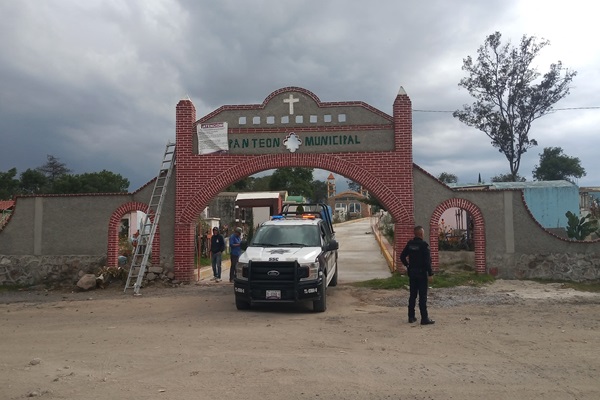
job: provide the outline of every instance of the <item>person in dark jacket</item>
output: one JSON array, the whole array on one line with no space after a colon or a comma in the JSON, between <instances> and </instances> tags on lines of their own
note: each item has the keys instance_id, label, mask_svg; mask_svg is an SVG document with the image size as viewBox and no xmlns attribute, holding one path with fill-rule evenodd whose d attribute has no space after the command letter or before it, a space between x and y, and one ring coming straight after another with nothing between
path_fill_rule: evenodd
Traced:
<instances>
[{"instance_id":1,"label":"person in dark jacket","mask_svg":"<svg viewBox=\"0 0 600 400\"><path fill-rule=\"evenodd\" d=\"M218 227L214 227L212 232L210 252L211 252L211 261L213 273L213 279L217 282L221 282L221 273L222 269L221 265L222 259L222 254L225 249L225 244L224 237L220 233Z\"/></svg>"},{"instance_id":2,"label":"person in dark jacket","mask_svg":"<svg viewBox=\"0 0 600 400\"><path fill-rule=\"evenodd\" d=\"M414 231L415 237L408 241L400 256L401 263L407 268L410 286L410 293L408 307L408 322L412 323L417 321L415 314L415 309L417 294L419 298L419 307L421 318L421 325L429 325L436 322L429 318L427 308L427 293L429 281L432 281L433 273L431 266L431 259L429 245L423 240L424 234L424 230L422 226L415 226Z\"/></svg>"}]
</instances>

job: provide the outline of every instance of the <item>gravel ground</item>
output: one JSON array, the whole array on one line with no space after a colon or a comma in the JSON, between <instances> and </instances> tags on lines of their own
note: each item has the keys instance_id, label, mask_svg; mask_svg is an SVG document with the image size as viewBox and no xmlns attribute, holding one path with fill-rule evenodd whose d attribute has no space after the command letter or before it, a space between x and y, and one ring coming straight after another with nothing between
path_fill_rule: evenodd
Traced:
<instances>
[{"instance_id":1,"label":"gravel ground","mask_svg":"<svg viewBox=\"0 0 600 400\"><path fill-rule=\"evenodd\" d=\"M428 307L433 308L447 308L468 305L512 305L522 303L523 299L503 293L491 293L485 288L461 286L460 287L433 289L429 289L428 294ZM408 302L408 291L400 291L397 295L393 295L383 298L377 301L377 305L389 307L406 307Z\"/></svg>"},{"instance_id":2,"label":"gravel ground","mask_svg":"<svg viewBox=\"0 0 600 400\"><path fill-rule=\"evenodd\" d=\"M600 358L594 350L600 346L600 294L587 294L553 284L500 280L482 287L433 288L430 292L429 307L436 324L428 327L406 322L407 289L377 290L342 284L328 291L328 311L314 314L311 305L266 305L242 312L236 310L231 283L223 283L143 288L141 297L123 293L122 285L116 283L103 290L76 292L72 288L0 292L0 355L0 399L20 399L36 397L47 399L112 400L116 398L165 399L235 399L258 400L285 399L410 400L441 399L476 400L480 399L583 400L600 399Z\"/></svg>"}]
</instances>

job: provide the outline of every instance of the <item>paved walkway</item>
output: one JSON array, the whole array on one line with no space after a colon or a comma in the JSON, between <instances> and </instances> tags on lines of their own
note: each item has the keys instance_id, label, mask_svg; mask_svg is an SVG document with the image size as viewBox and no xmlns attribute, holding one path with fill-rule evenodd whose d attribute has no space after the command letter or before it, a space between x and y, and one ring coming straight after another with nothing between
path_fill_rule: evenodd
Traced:
<instances>
[{"instance_id":1,"label":"paved walkway","mask_svg":"<svg viewBox=\"0 0 600 400\"><path fill-rule=\"evenodd\" d=\"M361 281L379 278L386 278L390 276L390 269L380 246L375 235L372 230L370 217L334 225L336 237L340 244L340 248L338 253L339 279L340 283Z\"/></svg>"},{"instance_id":2,"label":"paved walkway","mask_svg":"<svg viewBox=\"0 0 600 400\"><path fill-rule=\"evenodd\" d=\"M212 266L203 266L198 269L196 269L194 273L195 275L195 279L199 281L209 281L213 277ZM228 259L222 261L222 271L221 275L222 281L221 283L229 283L229 278L230 260Z\"/></svg>"},{"instance_id":3,"label":"paved walkway","mask_svg":"<svg viewBox=\"0 0 600 400\"><path fill-rule=\"evenodd\" d=\"M340 244L338 255L339 277L340 283L361 281L379 278L388 278L391 274L394 253L393 246L388 243L386 239L377 232L372 226L376 218L364 218L334 225L336 237ZM213 275L211 266L204 266L194 272L197 280L209 282ZM230 261L225 259L222 263L222 283L229 283L229 273Z\"/></svg>"}]
</instances>

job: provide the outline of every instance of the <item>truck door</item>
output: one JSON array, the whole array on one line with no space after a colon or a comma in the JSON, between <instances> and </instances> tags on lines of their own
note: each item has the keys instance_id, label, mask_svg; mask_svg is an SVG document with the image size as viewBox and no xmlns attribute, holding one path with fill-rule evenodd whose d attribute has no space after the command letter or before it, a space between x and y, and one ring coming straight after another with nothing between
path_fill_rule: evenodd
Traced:
<instances>
[{"instance_id":1,"label":"truck door","mask_svg":"<svg viewBox=\"0 0 600 400\"><path fill-rule=\"evenodd\" d=\"M329 278L330 272L333 273L333 269L335 264L335 252L331 251L326 251L324 254L326 273ZM326 247L329 243L331 236L327 234L323 225L320 225L320 231L322 242Z\"/></svg>"}]
</instances>

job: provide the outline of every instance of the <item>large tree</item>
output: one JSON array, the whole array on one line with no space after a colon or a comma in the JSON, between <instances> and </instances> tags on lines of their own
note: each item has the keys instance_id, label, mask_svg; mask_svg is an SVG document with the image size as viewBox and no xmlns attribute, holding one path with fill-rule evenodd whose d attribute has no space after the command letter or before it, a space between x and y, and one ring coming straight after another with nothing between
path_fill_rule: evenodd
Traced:
<instances>
[{"instance_id":1,"label":"large tree","mask_svg":"<svg viewBox=\"0 0 600 400\"><path fill-rule=\"evenodd\" d=\"M287 191L290 195L303 196L307 198L312 198L314 193L312 185L314 168L290 167L292 168L281 168L276 170L271 177L269 184L269 189L273 191Z\"/></svg>"},{"instance_id":2,"label":"large tree","mask_svg":"<svg viewBox=\"0 0 600 400\"><path fill-rule=\"evenodd\" d=\"M546 40L537 41L535 37L523 36L518 47L511 47L510 41L503 45L499 31L487 37L483 45L478 49L476 62L469 56L463 60L463 70L469 74L459 82L459 86L465 88L476 101L471 105L464 105L462 110L456 110L452 115L467 125L479 129L489 137L493 146L503 153L509 162L511 174L516 181L522 156L530 147L537 145L537 141L528 135L533 121L552 111L553 105L569 93L570 84L577 71L564 70L561 61L551 64L549 70L542 76L532 64L539 52L550 43Z\"/></svg>"},{"instance_id":3,"label":"large tree","mask_svg":"<svg viewBox=\"0 0 600 400\"><path fill-rule=\"evenodd\" d=\"M47 162L43 165L35 169L44 174L48 180L50 184L53 184L56 180L65 175L70 174L71 170L67 168L65 163L60 162L58 158L52 155L47 155Z\"/></svg>"},{"instance_id":4,"label":"large tree","mask_svg":"<svg viewBox=\"0 0 600 400\"><path fill-rule=\"evenodd\" d=\"M311 201L319 203L326 203L327 201L327 183L323 181L314 180L312 183L313 191L313 196L311 197Z\"/></svg>"},{"instance_id":5,"label":"large tree","mask_svg":"<svg viewBox=\"0 0 600 400\"><path fill-rule=\"evenodd\" d=\"M82 193L114 193L127 192L130 183L128 179L124 178L120 175L109 171L103 170L104 171L92 173L86 173L78 175L64 175L54 182L52 189L53 193L67 194Z\"/></svg>"},{"instance_id":6,"label":"large tree","mask_svg":"<svg viewBox=\"0 0 600 400\"><path fill-rule=\"evenodd\" d=\"M562 147L546 147L540 155L540 163L532 171L534 179L539 181L550 180L567 180L572 182L574 178L580 178L586 175L585 169L581 166L579 157L570 157L564 154Z\"/></svg>"}]
</instances>

